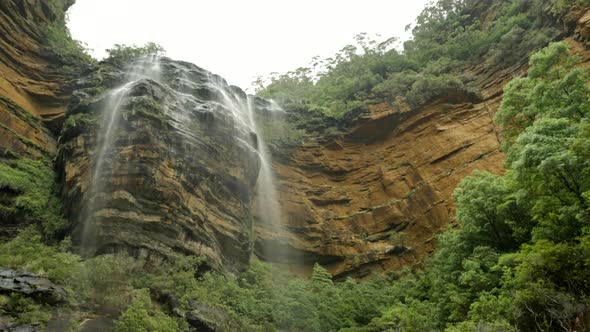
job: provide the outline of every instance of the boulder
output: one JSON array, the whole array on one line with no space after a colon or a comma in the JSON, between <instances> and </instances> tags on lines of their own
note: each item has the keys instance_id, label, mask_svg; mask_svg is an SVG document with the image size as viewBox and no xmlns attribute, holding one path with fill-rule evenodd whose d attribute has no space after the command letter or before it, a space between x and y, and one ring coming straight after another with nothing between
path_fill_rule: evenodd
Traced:
<instances>
[{"instance_id":1,"label":"boulder","mask_svg":"<svg viewBox=\"0 0 590 332\"><path fill-rule=\"evenodd\" d=\"M48 303L54 304L63 303L67 296L66 291L61 287L51 282L48 277L32 273L24 272L20 272L13 270L0 267L0 292L5 294L18 293L26 295Z\"/></svg>"},{"instance_id":2,"label":"boulder","mask_svg":"<svg viewBox=\"0 0 590 332\"><path fill-rule=\"evenodd\" d=\"M223 331L230 330L229 328L232 324L231 318L225 310L202 303L191 301L190 305L192 309L186 313L185 317L188 323L198 331L212 332L215 331Z\"/></svg>"}]
</instances>

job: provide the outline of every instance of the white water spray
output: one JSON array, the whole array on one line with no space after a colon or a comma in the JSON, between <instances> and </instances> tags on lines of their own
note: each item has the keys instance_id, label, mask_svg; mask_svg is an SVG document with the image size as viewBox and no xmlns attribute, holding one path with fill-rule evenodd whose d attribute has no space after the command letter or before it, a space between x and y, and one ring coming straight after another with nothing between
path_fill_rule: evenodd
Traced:
<instances>
[{"instance_id":1,"label":"white water spray","mask_svg":"<svg viewBox=\"0 0 590 332\"><path fill-rule=\"evenodd\" d=\"M106 97L106 101L102 109L103 121L97 136L102 138L93 157L90 184L84 198L81 216L81 248L83 252L90 255L94 253L96 242L96 226L100 219L99 212L104 201L101 195L107 182L106 177L112 174L105 174L107 162L113 163L116 159L114 145L120 125L121 111L124 102L133 88L134 84L143 79L149 79L160 82L160 65L158 56L146 56L128 66L125 82L122 86L114 90Z\"/></svg>"},{"instance_id":2,"label":"white water spray","mask_svg":"<svg viewBox=\"0 0 590 332\"><path fill-rule=\"evenodd\" d=\"M237 124L236 131L245 131L245 134L254 133L256 138L256 142L251 143L254 147L260 158L261 164L256 186L256 201L253 205L257 208L256 214L266 226L271 228L276 235L279 236L283 228L281 211L275 186L275 181L270 154L265 143L263 136L257 124L253 98L245 95L241 95L226 85L224 81L217 77L210 77L210 82L219 93L221 97L221 103L230 110ZM264 248L265 256L270 257L279 258L285 254L281 248L274 247L272 248ZM273 110L278 105L272 105Z\"/></svg>"}]
</instances>

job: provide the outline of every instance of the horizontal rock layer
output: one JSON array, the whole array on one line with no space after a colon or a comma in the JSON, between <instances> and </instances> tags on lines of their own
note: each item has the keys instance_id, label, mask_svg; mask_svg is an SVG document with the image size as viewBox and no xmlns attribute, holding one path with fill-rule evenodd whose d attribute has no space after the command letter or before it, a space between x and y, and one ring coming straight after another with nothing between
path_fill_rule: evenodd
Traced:
<instances>
[{"instance_id":1,"label":"horizontal rock layer","mask_svg":"<svg viewBox=\"0 0 590 332\"><path fill-rule=\"evenodd\" d=\"M366 123L360 125L347 137L325 144L307 144L292 151L288 160L275 163L284 218L287 224L289 243L296 251L303 250L310 261L317 260L327 265L333 274L362 276L371 271L385 271L416 263L434 248L434 235L452 220L453 203L450 198L453 190L461 179L476 169L502 173L504 156L500 151L496 130L491 120L501 98L495 97L484 101L453 103L440 99L421 109L414 111L397 110L386 104L374 106ZM372 143L359 143L357 136L365 137L375 134L381 136ZM261 237L267 234L261 229Z\"/></svg>"},{"instance_id":2,"label":"horizontal rock layer","mask_svg":"<svg viewBox=\"0 0 590 332\"><path fill-rule=\"evenodd\" d=\"M8 151L21 155L31 157L52 154L56 151L56 140L47 125L58 132L59 119L63 118L70 92L68 82L73 74L63 71L62 63L46 48L45 36L46 26L53 23L58 19L49 7L48 1L40 0L8 0L0 2L0 138L0 153Z\"/></svg>"},{"instance_id":3,"label":"horizontal rock layer","mask_svg":"<svg viewBox=\"0 0 590 332\"><path fill-rule=\"evenodd\" d=\"M98 252L127 251L136 256L163 257L175 252L206 257L211 266L237 270L248 263L251 251L251 231L250 204L260 165L255 135L241 127L233 115L232 110L221 102L221 89L240 98L247 98L238 88L230 87L221 79L194 65L162 58L160 62L162 80L158 82L147 78L138 79L126 86L129 90L122 100L116 117L117 127L111 134L112 146L107 146L105 156L99 156L106 138L105 127L113 111L109 98L116 90L107 87L119 85L124 73L100 65L89 77L81 79L61 137L59 159L64 178L64 200L69 215L78 225L78 231L83 232L84 223L93 220L97 223L91 235ZM98 158L104 158L102 170L97 166ZM80 247L88 244L78 235ZM98 87L107 88L104 92L96 93Z\"/></svg>"},{"instance_id":4,"label":"horizontal rock layer","mask_svg":"<svg viewBox=\"0 0 590 332\"><path fill-rule=\"evenodd\" d=\"M335 275L360 277L418 264L435 248L435 235L453 221L454 205L451 196L459 181L477 169L499 174L503 172L504 155L500 150L500 137L492 119L500 105L504 86L512 79L526 74L527 59L523 59L520 64L495 72L486 72L483 65L470 68L470 73L477 77L478 98L457 95L443 96L415 110L401 108L385 103L374 105L356 121L349 133L340 138L320 143L314 142L280 152L281 158L275 158L274 167L278 180L280 197L286 229L280 237L282 245L292 252L292 263L310 268L314 261L322 263ZM590 13L577 12L568 18L576 22L572 37L566 39L583 61L588 61L588 42L590 35ZM260 224L257 228L260 242L276 242L276 234Z\"/></svg>"}]
</instances>

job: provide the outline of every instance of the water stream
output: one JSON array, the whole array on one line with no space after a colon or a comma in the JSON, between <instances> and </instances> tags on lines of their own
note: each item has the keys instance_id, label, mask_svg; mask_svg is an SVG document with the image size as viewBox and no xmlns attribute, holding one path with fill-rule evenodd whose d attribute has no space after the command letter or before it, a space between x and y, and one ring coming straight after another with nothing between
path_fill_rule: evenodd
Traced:
<instances>
[{"instance_id":1,"label":"water stream","mask_svg":"<svg viewBox=\"0 0 590 332\"><path fill-rule=\"evenodd\" d=\"M141 80L154 80L173 97L169 98L171 104L161 109L174 124L174 130L178 130L188 137L198 134L192 133L191 120L192 105L201 105L207 103L217 104L221 107L219 117L229 116L233 125L229 135L233 141L249 151L258 155L260 163L257 181L253 215L278 239L282 233L281 209L278 201L270 154L261 131L257 123L256 102L256 97L246 95L241 89L228 85L224 79L203 70L204 76L193 76L181 66L173 65L157 57L152 56L142 58L129 66L122 84L110 92L105 98L101 110L102 122L98 130L96 148L91 161L91 175L89 187L83 197L80 228L81 250L85 255L92 255L96 253L97 237L100 223L109 213L107 204L110 193L108 186L114 179L114 164L120 161L118 156L117 139L122 128L122 112L133 98L133 90ZM267 244L262 248L264 259L278 261L285 257L284 246ZM164 71L173 77L171 82L161 80ZM271 112L278 110L278 106L271 103L265 107ZM211 91L210 95L204 92L195 94L195 90L202 91ZM243 168L250 167L244 163Z\"/></svg>"},{"instance_id":2,"label":"water stream","mask_svg":"<svg viewBox=\"0 0 590 332\"><path fill-rule=\"evenodd\" d=\"M121 111L128 96L134 85L141 80L148 79L155 81L160 81L161 71L158 56L146 56L129 65L123 84L110 92L105 101L101 111L103 115L102 123L97 134L98 141L95 153L92 157L91 177L88 189L84 196L81 216L80 245L82 253L86 255L93 255L96 247L97 224L100 220L100 211L103 207L103 198L105 186L108 181L106 177L112 177L112 167L117 158L115 146L117 134L120 126Z\"/></svg>"},{"instance_id":3,"label":"water stream","mask_svg":"<svg viewBox=\"0 0 590 332\"><path fill-rule=\"evenodd\" d=\"M255 139L250 142L253 146L260 158L261 164L256 186L256 193L254 205L256 209L255 214L264 225L270 226L278 237L282 230L283 226L281 218L281 211L276 189L271 157L264 139L262 132L257 124L253 97L246 95L242 92L229 86L221 79L217 77L210 76L210 81L221 97L220 101L223 105L231 110L237 125L236 131L244 131L248 134L252 133ZM273 260L277 260L285 256L282 247L268 245L263 249L265 258ZM272 108L279 106L273 103Z\"/></svg>"}]
</instances>

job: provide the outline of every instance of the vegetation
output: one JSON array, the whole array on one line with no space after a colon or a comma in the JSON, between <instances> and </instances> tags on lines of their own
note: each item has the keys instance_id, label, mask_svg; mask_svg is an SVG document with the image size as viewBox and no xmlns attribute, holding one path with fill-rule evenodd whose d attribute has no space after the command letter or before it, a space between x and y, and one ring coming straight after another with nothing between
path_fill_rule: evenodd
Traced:
<instances>
[{"instance_id":1,"label":"vegetation","mask_svg":"<svg viewBox=\"0 0 590 332\"><path fill-rule=\"evenodd\" d=\"M145 289L135 290L133 296L133 300L127 309L122 313L120 317L116 322L115 331L118 332L156 332L179 331L180 327L177 321L156 309L154 311L152 302L150 297L149 290Z\"/></svg>"},{"instance_id":2,"label":"vegetation","mask_svg":"<svg viewBox=\"0 0 590 332\"><path fill-rule=\"evenodd\" d=\"M41 31L43 31L45 46L63 63L65 71L72 70L76 67L91 63L95 61L88 53L88 50L84 43L73 39L66 25L67 18L66 13L66 9L75 1L69 0L49 0L47 3L54 17L50 22L41 27Z\"/></svg>"},{"instance_id":3,"label":"vegetation","mask_svg":"<svg viewBox=\"0 0 590 332\"><path fill-rule=\"evenodd\" d=\"M67 8L73 4L75 0L47 0L46 2L51 12L55 17L58 21L65 21L66 19L66 12Z\"/></svg>"},{"instance_id":4,"label":"vegetation","mask_svg":"<svg viewBox=\"0 0 590 332\"><path fill-rule=\"evenodd\" d=\"M17 270L30 272L48 276L53 282L64 287L69 295L62 306L63 310L76 310L76 308L98 312L116 317L121 314L116 328L120 331L142 331L136 328L138 323L128 323L135 318L140 321L145 331L173 331L165 326L171 326L162 312L156 308L152 308L146 300L146 291L133 288L134 276L142 270L140 263L126 256L104 255L85 260L71 252L71 243L67 239L58 245L47 245L42 242L42 236L32 227L24 230L13 240L0 244L0 266ZM7 296L0 296L0 312L15 318L16 323L44 323L50 319L52 307L44 303L42 299L30 298L15 293ZM158 321L144 319L148 314Z\"/></svg>"},{"instance_id":5,"label":"vegetation","mask_svg":"<svg viewBox=\"0 0 590 332\"><path fill-rule=\"evenodd\" d=\"M309 67L303 67L285 74L274 74L267 80L260 78L254 83L260 96L273 98L289 112L298 107L317 109L328 116L343 117L361 111L369 104L384 101L399 105L407 104L412 108L416 108L440 96L455 95L473 97L473 77L464 73L466 67L480 65L483 61L483 68L489 71L497 70L521 63L532 51L544 46L556 37L561 26L558 22L561 15L572 7L576 1L543 0L478 1L470 0L440 0L429 5L418 18L413 31L413 39L405 43L402 51L391 47L396 45L396 38L390 38L381 44L364 34L356 35L356 45L348 45L333 57L323 60L314 57ZM483 13L493 14L491 21L483 18ZM578 5L588 5L587 0L578 0Z\"/></svg>"},{"instance_id":6,"label":"vegetation","mask_svg":"<svg viewBox=\"0 0 590 332\"><path fill-rule=\"evenodd\" d=\"M61 136L61 140L64 142L70 139L88 131L96 125L96 118L88 113L73 113L73 111L70 111L62 127ZM79 107L78 111L83 107ZM90 99L95 96L87 98Z\"/></svg>"},{"instance_id":7,"label":"vegetation","mask_svg":"<svg viewBox=\"0 0 590 332\"><path fill-rule=\"evenodd\" d=\"M47 4L53 16L51 23L45 24L42 28L45 46L63 63L62 72L72 72L74 68L97 62L88 52L89 51L85 44L77 40L73 39L66 25L67 20L66 9L76 0L48 0ZM116 44L110 49L106 50L109 56L108 59L111 64L118 65L124 65L133 60L143 56L152 55L160 55L165 53L163 47L155 43L151 42L141 46L132 45L131 46Z\"/></svg>"},{"instance_id":8,"label":"vegetation","mask_svg":"<svg viewBox=\"0 0 590 332\"><path fill-rule=\"evenodd\" d=\"M16 158L0 165L0 219L25 220L31 225L11 241L0 243L0 266L44 274L68 291L65 309L94 311L114 319L116 331L187 331L192 318L220 329L246 331L568 331L590 329L588 314L590 308L590 125L590 74L571 53L566 43L553 43L530 57L528 77L516 79L506 87L504 98L495 120L501 129L507 161L507 172L501 176L477 171L462 181L454 193L457 223L438 236L437 250L420 271L401 270L363 283L350 279L335 283L327 270L316 264L309 279L301 279L254 260L247 271L234 275L206 271L200 258L180 256L155 264L119 255L105 255L84 259L72 252L67 239L56 245L48 240L62 238L66 226L55 192L55 176L47 162ZM558 0L489 2L496 19L484 22L476 19L472 1L442 0L427 8L419 18L412 41L406 43L403 53L389 47L392 41L380 45L361 35L357 38L363 54L350 46L320 67L305 68L277 77L258 93L276 98L289 110L297 110L294 127L279 129L288 135L278 139L301 140L305 122L321 124L325 120L338 124L338 117L344 117L372 101L387 100L416 107L445 93L471 94L469 77L457 75L458 70L483 58L488 69L518 64L522 55L547 43L555 36L556 28L541 21L544 14L557 15L569 9L572 2ZM51 316L50 308L40 300L11 293L0 297L0 312L21 323L46 322ZM156 44L137 49L118 45L110 51L112 61L122 64L137 57L162 51ZM92 119L81 113L68 119L65 131L91 123ZM403 242L403 234L391 241Z\"/></svg>"},{"instance_id":9,"label":"vegetation","mask_svg":"<svg viewBox=\"0 0 590 332\"><path fill-rule=\"evenodd\" d=\"M56 175L49 165L49 160L35 160L24 158L10 160L0 165L0 222L8 224L12 220L18 220L21 225L34 224L39 226L47 239L63 237L64 232L68 226L67 222L62 216L62 206L57 194Z\"/></svg>"},{"instance_id":10,"label":"vegetation","mask_svg":"<svg viewBox=\"0 0 590 332\"><path fill-rule=\"evenodd\" d=\"M585 316L589 303L587 284L589 273L588 228L590 191L588 153L589 131L588 126L590 91L587 71L577 68L577 59L569 55L567 43L556 43L531 57L529 77L514 80L508 87L497 120L503 131L509 171L503 176L477 172L464 180L455 192L459 228L452 228L440 236L438 249L424 271L403 278L391 286L401 291L400 304L384 310L382 316L370 322L377 329L392 326L415 330L478 331L484 329L495 331L521 330L526 331L548 331L584 329L590 324ZM431 326L422 326L426 320Z\"/></svg>"},{"instance_id":11,"label":"vegetation","mask_svg":"<svg viewBox=\"0 0 590 332\"><path fill-rule=\"evenodd\" d=\"M21 324L44 323L51 319L50 308L41 304L37 303L32 299L19 294L11 294L10 296L0 295L0 313L10 315L15 318L14 322Z\"/></svg>"},{"instance_id":12,"label":"vegetation","mask_svg":"<svg viewBox=\"0 0 590 332\"><path fill-rule=\"evenodd\" d=\"M64 22L57 21L57 22L47 24L43 29L44 33L45 44L57 57L62 63L69 67L76 66L92 63L96 61L88 54L88 50L83 43L72 38Z\"/></svg>"},{"instance_id":13,"label":"vegetation","mask_svg":"<svg viewBox=\"0 0 590 332\"><path fill-rule=\"evenodd\" d=\"M166 52L162 46L152 42L149 42L143 46L139 46L135 45L129 46L125 45L115 44L112 49L107 49L108 56L109 55L107 59L108 61L117 65L124 65L128 63L133 60L146 56L156 56L164 54Z\"/></svg>"},{"instance_id":14,"label":"vegetation","mask_svg":"<svg viewBox=\"0 0 590 332\"><path fill-rule=\"evenodd\" d=\"M283 146L300 144L306 139L307 133L305 129L298 128L297 123L293 118L289 119L285 119L285 114L280 113L276 114L258 114L256 122L263 135L265 142L267 142L273 146L276 145Z\"/></svg>"}]
</instances>

